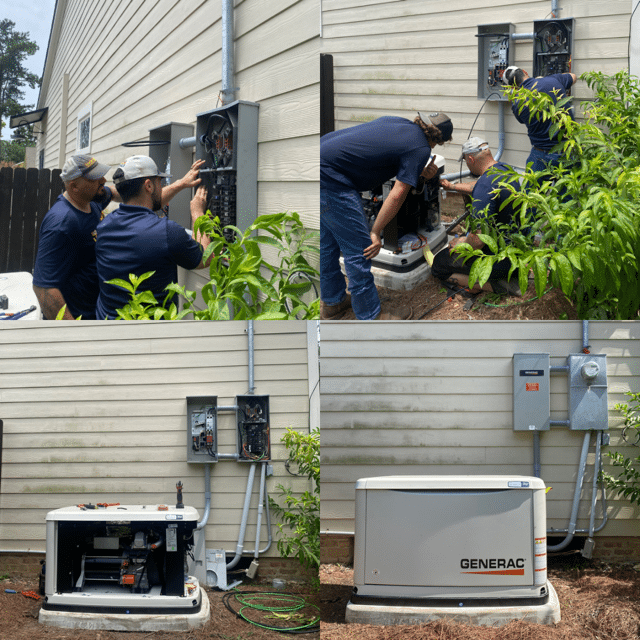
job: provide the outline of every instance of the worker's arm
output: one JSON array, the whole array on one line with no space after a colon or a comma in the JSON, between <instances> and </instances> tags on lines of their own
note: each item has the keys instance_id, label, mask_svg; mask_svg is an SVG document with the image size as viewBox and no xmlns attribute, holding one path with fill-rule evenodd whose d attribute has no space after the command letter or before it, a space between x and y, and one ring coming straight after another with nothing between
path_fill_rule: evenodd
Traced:
<instances>
[{"instance_id":1,"label":"worker's arm","mask_svg":"<svg viewBox=\"0 0 640 640\"><path fill-rule=\"evenodd\" d=\"M404 201L412 185L396 180L394 185L389 194L385 199L376 219L370 234L372 243L364 251L364 256L368 259L373 259L380 251L382 247L381 234L388 223L395 217Z\"/></svg>"},{"instance_id":2,"label":"worker's arm","mask_svg":"<svg viewBox=\"0 0 640 640\"><path fill-rule=\"evenodd\" d=\"M185 176L162 188L162 207L166 206L173 197L179 192L185 189L197 187L201 182L201 178L199 178L199 170L205 162L204 160L197 160L192 166Z\"/></svg>"},{"instance_id":3,"label":"worker's arm","mask_svg":"<svg viewBox=\"0 0 640 640\"><path fill-rule=\"evenodd\" d=\"M44 288L33 285L33 289L38 300L42 312L45 318L51 320L55 320L60 310L66 303L60 290L56 288ZM67 307L62 319L69 320L75 320Z\"/></svg>"},{"instance_id":4,"label":"worker's arm","mask_svg":"<svg viewBox=\"0 0 640 640\"><path fill-rule=\"evenodd\" d=\"M455 191L459 193L470 195L471 194L476 183L476 181L471 182L457 183L452 183L445 179L441 179L439 185L448 190Z\"/></svg>"},{"instance_id":5,"label":"worker's arm","mask_svg":"<svg viewBox=\"0 0 640 640\"><path fill-rule=\"evenodd\" d=\"M192 227L195 225L196 220L204 214L206 210L206 203L207 191L204 186L200 186L197 190L195 195L190 204ZM210 243L210 239L207 235L199 233L193 237L202 247L204 253ZM211 255L206 261L202 260L196 268L199 269L203 268L209 265L213 256Z\"/></svg>"}]
</instances>

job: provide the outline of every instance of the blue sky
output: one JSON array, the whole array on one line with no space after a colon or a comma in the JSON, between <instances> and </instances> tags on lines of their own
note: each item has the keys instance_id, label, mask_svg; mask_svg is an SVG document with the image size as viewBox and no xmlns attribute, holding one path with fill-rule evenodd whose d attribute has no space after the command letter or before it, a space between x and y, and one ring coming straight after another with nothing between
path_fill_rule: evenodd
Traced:
<instances>
[{"instance_id":1,"label":"blue sky","mask_svg":"<svg viewBox=\"0 0 640 640\"><path fill-rule=\"evenodd\" d=\"M29 33L30 39L35 42L39 48L35 55L26 58L25 67L30 71L42 77L55 4L55 0L0 0L0 18L13 20L16 31ZM27 87L25 91L25 104L36 105L39 93L37 89L33 90ZM3 139L9 139L10 133L8 129L3 129Z\"/></svg>"}]
</instances>

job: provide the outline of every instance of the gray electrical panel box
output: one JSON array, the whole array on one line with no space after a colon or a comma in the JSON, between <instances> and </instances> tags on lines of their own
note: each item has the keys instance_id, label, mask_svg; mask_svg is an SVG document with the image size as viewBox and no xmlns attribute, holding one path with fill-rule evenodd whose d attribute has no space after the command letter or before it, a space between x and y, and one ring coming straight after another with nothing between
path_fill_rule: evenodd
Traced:
<instances>
[{"instance_id":1,"label":"gray electrical panel box","mask_svg":"<svg viewBox=\"0 0 640 640\"><path fill-rule=\"evenodd\" d=\"M507 100L501 91L502 83L502 76L507 67L513 64L512 57L511 37L515 32L515 26L509 23L478 25L478 88L477 95L478 99L493 101Z\"/></svg>"},{"instance_id":2,"label":"gray electrical panel box","mask_svg":"<svg viewBox=\"0 0 640 640\"><path fill-rule=\"evenodd\" d=\"M550 354L516 353L513 357L513 409L514 431L546 431L550 429Z\"/></svg>"},{"instance_id":3,"label":"gray electrical panel box","mask_svg":"<svg viewBox=\"0 0 640 640\"><path fill-rule=\"evenodd\" d=\"M608 429L608 412L607 389L606 355L600 354L578 354L568 356L569 374L569 394L570 430L603 430Z\"/></svg>"},{"instance_id":4,"label":"gray electrical panel box","mask_svg":"<svg viewBox=\"0 0 640 640\"><path fill-rule=\"evenodd\" d=\"M215 217L220 219L221 227L232 225L244 231L254 222L257 211L257 202L258 104L244 101L236 101L225 106L197 115L196 136L196 158L205 160L205 166L200 171L200 176L208 191L207 207Z\"/></svg>"},{"instance_id":5,"label":"gray electrical panel box","mask_svg":"<svg viewBox=\"0 0 640 640\"><path fill-rule=\"evenodd\" d=\"M196 463L209 463L218 461L217 444L217 396L200 396L198 397L187 397L187 462Z\"/></svg>"},{"instance_id":6,"label":"gray electrical panel box","mask_svg":"<svg viewBox=\"0 0 640 640\"><path fill-rule=\"evenodd\" d=\"M236 397L237 413L237 434L239 461L261 461L270 460L270 433L269 410L269 395L246 395Z\"/></svg>"},{"instance_id":7,"label":"gray electrical panel box","mask_svg":"<svg viewBox=\"0 0 640 640\"><path fill-rule=\"evenodd\" d=\"M179 144L181 139L194 136L194 125L171 122L164 125L149 129L149 156L154 160L160 172L169 174L173 177L167 180L173 182L183 177L190 169L193 162L193 148L182 149ZM168 214L170 218L187 229L191 229L190 202L192 195L190 190L183 190L171 200Z\"/></svg>"}]
</instances>

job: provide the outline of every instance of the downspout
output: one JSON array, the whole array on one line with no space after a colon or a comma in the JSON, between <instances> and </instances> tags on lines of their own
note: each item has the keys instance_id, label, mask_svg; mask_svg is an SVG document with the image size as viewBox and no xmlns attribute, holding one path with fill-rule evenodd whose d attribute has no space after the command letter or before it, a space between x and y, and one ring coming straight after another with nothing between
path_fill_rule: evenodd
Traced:
<instances>
[{"instance_id":1,"label":"downspout","mask_svg":"<svg viewBox=\"0 0 640 640\"><path fill-rule=\"evenodd\" d=\"M222 0L222 102L224 104L229 104L235 100L234 73L234 0Z\"/></svg>"}]
</instances>

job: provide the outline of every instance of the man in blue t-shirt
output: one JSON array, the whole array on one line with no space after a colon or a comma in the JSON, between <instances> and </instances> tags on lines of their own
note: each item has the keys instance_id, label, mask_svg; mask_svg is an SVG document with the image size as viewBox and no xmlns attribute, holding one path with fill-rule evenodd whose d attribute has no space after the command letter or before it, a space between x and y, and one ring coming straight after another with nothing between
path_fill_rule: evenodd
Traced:
<instances>
[{"instance_id":1,"label":"man in blue t-shirt","mask_svg":"<svg viewBox=\"0 0 640 640\"><path fill-rule=\"evenodd\" d=\"M431 179L437 170L431 158L432 147L450 140L453 127L448 115L437 113L428 115L419 114L413 121L400 117L385 116L367 123L328 133L321 138L320 163L320 205L321 249L320 260L322 308L321 319L339 319L352 307L357 319L410 319L411 309L405 308L383 312L371 270L371 261L382 248L381 235L384 228L397 213L411 188L418 188L421 177ZM395 184L385 200L370 231L365 217L360 192L373 189L395 177ZM346 283L340 267L340 254L342 254L349 284L350 296L346 292Z\"/></svg>"},{"instance_id":2,"label":"man in blue t-shirt","mask_svg":"<svg viewBox=\"0 0 640 640\"><path fill-rule=\"evenodd\" d=\"M544 119L539 114L530 119L530 112L526 104L522 105L516 100L512 105L512 110L517 120L526 126L532 148L526 164L533 162L533 171L542 171L548 166L556 166L563 154L551 152L552 148L558 143L560 132L550 135L550 130L554 123L551 119ZM544 77L530 78L526 71L515 66L510 66L504 72L502 80L505 85L511 85L537 91L549 95L555 103L559 100L566 97L569 90L577 79L576 74L570 73L556 74ZM572 106L569 110L571 118L575 117Z\"/></svg>"},{"instance_id":3,"label":"man in blue t-shirt","mask_svg":"<svg viewBox=\"0 0 640 640\"><path fill-rule=\"evenodd\" d=\"M124 307L131 299L127 290L106 282L117 278L129 282L129 274L141 275L151 271L156 272L142 284L142 290L151 290L159 304L163 302L167 293L165 289L168 284L177 281L177 266L190 270L204 267L203 252L209 244L209 238L204 236L196 241L183 227L168 219L159 217L153 212L160 209L165 200L161 180L170 176L159 172L154 161L146 156L132 156L114 172L113 179L124 204L111 213L98 225L96 248L97 272L100 290L97 303L96 315L98 319L113 319L117 317L117 309ZM206 188L200 185L191 203L191 217L193 222L206 211ZM197 162L192 169L198 168L201 163Z\"/></svg>"},{"instance_id":4,"label":"man in blue t-shirt","mask_svg":"<svg viewBox=\"0 0 640 640\"><path fill-rule=\"evenodd\" d=\"M116 194L105 185L105 174L110 170L110 166L99 163L94 157L84 155L70 157L62 168L61 177L66 189L45 216L40 229L37 255L33 276L33 287L45 319L54 319L65 305L64 319L73 319L81 315L83 319L94 319L98 288L95 260L95 240L96 228L101 218L101 213Z\"/></svg>"},{"instance_id":5,"label":"man in blue t-shirt","mask_svg":"<svg viewBox=\"0 0 640 640\"><path fill-rule=\"evenodd\" d=\"M512 202L504 203L512 192L506 187L500 187L499 182L509 182L516 190L520 189L519 179L504 172L511 167L494 159L487 142L478 136L467 140L463 145L460 160L464 159L471 173L479 178L474 182L452 184L444 178L439 181L444 188L472 196L472 216L478 219L490 219L491 224L501 228L507 239L510 232L522 232L516 225L516 217ZM451 239L448 248L443 249L435 255L432 270L433 276L458 288L468 286L470 269L477 258L470 258L465 261L462 255L451 251L457 244L466 243L488 255L493 254L485 243L473 232L464 236ZM489 279L481 289L476 281L472 292L489 291L502 294L506 293L521 296L516 280L506 280L511 264L507 258L494 264Z\"/></svg>"}]
</instances>

